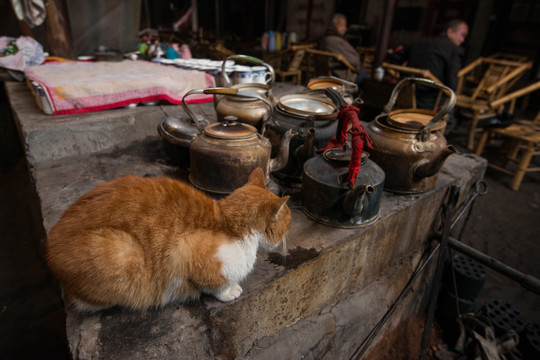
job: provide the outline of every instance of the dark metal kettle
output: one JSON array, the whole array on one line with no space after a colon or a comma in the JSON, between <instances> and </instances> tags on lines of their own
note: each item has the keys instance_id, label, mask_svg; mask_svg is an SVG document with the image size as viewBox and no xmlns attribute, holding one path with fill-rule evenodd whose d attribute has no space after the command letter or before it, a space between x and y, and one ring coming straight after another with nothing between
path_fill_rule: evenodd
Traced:
<instances>
[{"instance_id":1,"label":"dark metal kettle","mask_svg":"<svg viewBox=\"0 0 540 360\"><path fill-rule=\"evenodd\" d=\"M350 114L344 114L350 110L351 105L347 105L338 93L331 89L327 89L330 93L332 100L341 105L337 137L347 133L347 124L343 121L346 115L353 116L353 124L351 132L353 133L353 148L349 150L346 146L330 147L320 154L309 159L304 163L302 183L302 204L304 213L316 221L330 226L342 228L353 228L367 225L373 223L378 217L380 200L384 185L385 173L377 164L369 159L369 154L363 151L363 146L358 142L354 141L354 129L362 131L356 113ZM351 165L355 159L359 160L357 172L351 172Z\"/></svg>"}]
</instances>

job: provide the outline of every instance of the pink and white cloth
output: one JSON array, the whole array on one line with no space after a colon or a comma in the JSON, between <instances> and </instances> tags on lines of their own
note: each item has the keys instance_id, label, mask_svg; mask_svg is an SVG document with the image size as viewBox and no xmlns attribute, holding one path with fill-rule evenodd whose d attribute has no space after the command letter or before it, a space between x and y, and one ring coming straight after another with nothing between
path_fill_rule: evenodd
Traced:
<instances>
[{"instance_id":1,"label":"pink and white cloth","mask_svg":"<svg viewBox=\"0 0 540 360\"><path fill-rule=\"evenodd\" d=\"M104 110L125 106L135 103L141 103L164 100L174 104L181 104L183 96L191 89L202 89L214 86L214 78L205 72L181 69L171 66L142 61L102 62L69 62L52 62L26 68L25 73L29 86L33 80L45 90L54 115L81 113ZM196 103L213 101L212 95L192 95L187 99L189 103Z\"/></svg>"}]
</instances>

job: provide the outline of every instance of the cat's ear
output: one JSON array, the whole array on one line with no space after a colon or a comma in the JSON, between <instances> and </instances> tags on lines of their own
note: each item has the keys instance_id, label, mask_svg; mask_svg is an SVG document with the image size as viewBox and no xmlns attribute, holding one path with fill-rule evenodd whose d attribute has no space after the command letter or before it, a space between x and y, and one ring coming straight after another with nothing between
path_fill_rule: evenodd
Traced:
<instances>
[{"instance_id":1,"label":"cat's ear","mask_svg":"<svg viewBox=\"0 0 540 360\"><path fill-rule=\"evenodd\" d=\"M271 213L272 211L274 221L278 219L278 214L283 207L286 206L286 202L291 197L287 195L273 200L272 201L270 205Z\"/></svg>"},{"instance_id":2,"label":"cat's ear","mask_svg":"<svg viewBox=\"0 0 540 360\"><path fill-rule=\"evenodd\" d=\"M248 180L248 184L250 184L265 188L265 180L264 182L265 177L262 168L258 167L251 173Z\"/></svg>"}]
</instances>

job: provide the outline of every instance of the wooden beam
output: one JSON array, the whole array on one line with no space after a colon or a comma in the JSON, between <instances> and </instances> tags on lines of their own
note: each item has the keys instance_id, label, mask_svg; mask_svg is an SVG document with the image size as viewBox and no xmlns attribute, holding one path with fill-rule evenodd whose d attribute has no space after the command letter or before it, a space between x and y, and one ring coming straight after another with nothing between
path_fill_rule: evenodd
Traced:
<instances>
[{"instance_id":1,"label":"wooden beam","mask_svg":"<svg viewBox=\"0 0 540 360\"><path fill-rule=\"evenodd\" d=\"M383 20L380 25L378 40L376 46L375 57L373 66L373 70L380 66L386 57L388 46L389 39L392 25L396 0L385 0Z\"/></svg>"},{"instance_id":2,"label":"wooden beam","mask_svg":"<svg viewBox=\"0 0 540 360\"><path fill-rule=\"evenodd\" d=\"M46 26L47 40L49 53L54 56L70 59L75 59L75 54L73 44L73 40L67 6L65 0L50 0L47 7Z\"/></svg>"}]
</instances>

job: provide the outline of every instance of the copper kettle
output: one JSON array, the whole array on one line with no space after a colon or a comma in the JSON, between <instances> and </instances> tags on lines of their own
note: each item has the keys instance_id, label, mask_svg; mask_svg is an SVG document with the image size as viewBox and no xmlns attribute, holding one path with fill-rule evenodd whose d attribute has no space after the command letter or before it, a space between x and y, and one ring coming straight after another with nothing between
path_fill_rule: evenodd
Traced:
<instances>
[{"instance_id":1,"label":"copper kettle","mask_svg":"<svg viewBox=\"0 0 540 360\"><path fill-rule=\"evenodd\" d=\"M289 152L289 142L293 134L292 130L283 137L279 151L275 158L271 158L271 145L269 140L260 133L251 125L239 122L235 116L225 116L225 121L213 123L203 128L199 121L186 104L185 98L193 94L222 94L247 97L255 97L272 109L267 100L255 94L232 88L210 88L202 90L190 90L183 98L182 105L185 111L198 126L199 133L192 141L190 145L190 172L189 179L193 185L207 192L219 194L228 194L246 183L252 171L259 166L264 171L266 184L270 183L270 173L280 169L286 164ZM263 125L267 122L268 118L264 118ZM271 116L271 110L267 117Z\"/></svg>"},{"instance_id":2,"label":"copper kettle","mask_svg":"<svg viewBox=\"0 0 540 360\"><path fill-rule=\"evenodd\" d=\"M456 100L456 96L450 88L427 79L419 78L405 78L394 87L389 101L385 106L383 112L373 121L368 124L367 131L373 142L373 149L370 153L373 160L382 167L386 174L385 190L398 193L421 193L431 190L435 187L438 173L447 157L457 151L448 145L442 131L445 126L447 116L454 107ZM417 84L429 86L442 91L446 96L446 100L441 109L438 113L421 109L408 109L392 110L400 92L405 86L412 84Z\"/></svg>"},{"instance_id":3,"label":"copper kettle","mask_svg":"<svg viewBox=\"0 0 540 360\"><path fill-rule=\"evenodd\" d=\"M276 101L271 92L271 87L275 80L275 73L272 66L257 58L245 55L233 55L228 57L223 61L221 73L224 86L234 88L242 91L255 93L268 100L274 105ZM225 95L216 95L214 97L214 105L217 115L218 121L222 121L227 116L233 115L237 117L238 121L249 124L261 129L263 119L270 111L262 101L255 97L244 97ZM226 71L226 65L228 60L239 60L251 63L265 67L268 75L265 79L265 83L259 83L251 82L232 85L231 81Z\"/></svg>"}]
</instances>

